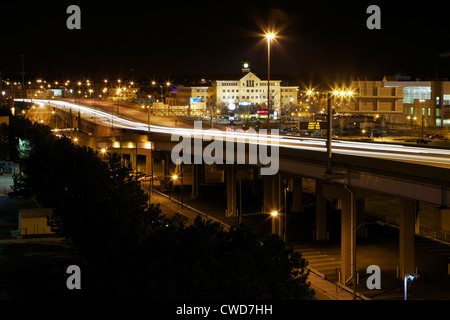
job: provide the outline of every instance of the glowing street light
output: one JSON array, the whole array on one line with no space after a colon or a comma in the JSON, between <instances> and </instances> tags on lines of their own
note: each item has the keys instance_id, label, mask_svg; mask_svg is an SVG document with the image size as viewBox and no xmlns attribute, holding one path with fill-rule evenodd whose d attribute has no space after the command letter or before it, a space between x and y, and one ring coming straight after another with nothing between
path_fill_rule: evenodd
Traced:
<instances>
[{"instance_id":1,"label":"glowing street light","mask_svg":"<svg viewBox=\"0 0 450 320\"><path fill-rule=\"evenodd\" d=\"M267 84L268 82L267 97L267 107L268 111L267 124L267 129L271 128L270 127L270 47L271 41L275 39L276 35L273 33L270 32L265 35L268 45L268 77Z\"/></svg>"},{"instance_id":2,"label":"glowing street light","mask_svg":"<svg viewBox=\"0 0 450 320\"><path fill-rule=\"evenodd\" d=\"M183 173L181 172L180 178L181 177L180 186L180 190L179 199L180 197L180 193L181 195L181 208L185 207L184 206L183 203ZM177 181L179 177L179 176L175 174L171 176L173 181Z\"/></svg>"},{"instance_id":3,"label":"glowing street light","mask_svg":"<svg viewBox=\"0 0 450 320\"><path fill-rule=\"evenodd\" d=\"M327 168L325 174L327 176L330 178L333 178L333 172L331 168L332 152L332 116L331 99L331 95L335 96L339 96L343 98L347 96L349 98L353 96L353 92L350 90L341 90L335 89L331 92L327 92L327 118L328 122L327 139L327 144L326 142L327 150Z\"/></svg>"}]
</instances>

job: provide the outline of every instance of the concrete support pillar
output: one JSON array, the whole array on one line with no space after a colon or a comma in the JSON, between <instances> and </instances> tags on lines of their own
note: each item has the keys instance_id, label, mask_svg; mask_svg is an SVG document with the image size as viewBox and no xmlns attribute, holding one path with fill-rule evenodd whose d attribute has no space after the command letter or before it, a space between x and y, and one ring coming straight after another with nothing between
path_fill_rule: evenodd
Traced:
<instances>
[{"instance_id":1,"label":"concrete support pillar","mask_svg":"<svg viewBox=\"0 0 450 320\"><path fill-rule=\"evenodd\" d=\"M342 279L349 279L352 273L351 267L352 267L352 230L352 223L351 219L352 211L352 204L350 199L350 195L341 198L342 202L341 217L341 276L345 278Z\"/></svg>"},{"instance_id":2,"label":"concrete support pillar","mask_svg":"<svg viewBox=\"0 0 450 320\"><path fill-rule=\"evenodd\" d=\"M326 198L330 200L335 199L341 199L341 279L345 282L351 278L352 273L354 248L352 237L354 233L355 223L354 196L354 192L351 192L342 185L327 184L323 186L323 193Z\"/></svg>"},{"instance_id":3,"label":"concrete support pillar","mask_svg":"<svg viewBox=\"0 0 450 320\"><path fill-rule=\"evenodd\" d=\"M167 190L174 188L171 185L170 181L172 181L170 177L171 176L170 169L170 165L169 156L168 154L164 152L162 162L163 178L163 182L165 189L169 189Z\"/></svg>"},{"instance_id":4,"label":"concrete support pillar","mask_svg":"<svg viewBox=\"0 0 450 320\"><path fill-rule=\"evenodd\" d=\"M280 182L280 178L279 174L271 176L264 176L263 180L264 186L264 212L269 213L280 210L280 191L281 193L280 186L281 188Z\"/></svg>"},{"instance_id":5,"label":"concrete support pillar","mask_svg":"<svg viewBox=\"0 0 450 320\"><path fill-rule=\"evenodd\" d=\"M437 218L436 229L440 229L445 232L450 232L450 209L448 208L435 208L435 215Z\"/></svg>"},{"instance_id":6,"label":"concrete support pillar","mask_svg":"<svg viewBox=\"0 0 450 320\"><path fill-rule=\"evenodd\" d=\"M259 169L255 168L256 169L252 169L252 187L251 192L254 196L255 195L258 193L259 187L259 174L258 176Z\"/></svg>"},{"instance_id":7,"label":"concrete support pillar","mask_svg":"<svg viewBox=\"0 0 450 320\"><path fill-rule=\"evenodd\" d=\"M271 176L263 176L264 204L264 213L270 214L277 211L277 214L271 216L272 222L272 233L276 234L283 237L284 221L285 216L282 211L281 203L284 192L282 182L279 180L281 179L280 174L278 174Z\"/></svg>"},{"instance_id":8,"label":"concrete support pillar","mask_svg":"<svg viewBox=\"0 0 450 320\"><path fill-rule=\"evenodd\" d=\"M226 165L225 168L225 181L226 185L227 205L226 216L229 217L233 216L237 216L236 195L237 190L236 185L236 176L235 167L232 163L231 165Z\"/></svg>"},{"instance_id":9,"label":"concrete support pillar","mask_svg":"<svg viewBox=\"0 0 450 320\"><path fill-rule=\"evenodd\" d=\"M356 224L357 229L356 232L356 237L359 238L363 238L365 235L365 229L364 225L361 225L364 223L365 205L365 199L361 198L356 198L355 200L355 204ZM357 227L360 226L359 228Z\"/></svg>"},{"instance_id":10,"label":"concrete support pillar","mask_svg":"<svg viewBox=\"0 0 450 320\"><path fill-rule=\"evenodd\" d=\"M200 164L192 164L192 182L191 199L196 199L199 195L199 186L201 177L202 165Z\"/></svg>"},{"instance_id":11,"label":"concrete support pillar","mask_svg":"<svg viewBox=\"0 0 450 320\"><path fill-rule=\"evenodd\" d=\"M206 172L206 165L207 164L204 163L200 164L199 175L199 183L205 183L206 174L205 170Z\"/></svg>"},{"instance_id":12,"label":"concrete support pillar","mask_svg":"<svg viewBox=\"0 0 450 320\"><path fill-rule=\"evenodd\" d=\"M315 227L315 240L327 240L327 200L323 194L323 184L324 182L320 180L316 180L315 190L316 194L316 204Z\"/></svg>"},{"instance_id":13,"label":"concrete support pillar","mask_svg":"<svg viewBox=\"0 0 450 320\"><path fill-rule=\"evenodd\" d=\"M139 149L141 150L136 150L137 154L136 158L137 168L149 175L152 174L152 167L153 163L152 158L152 150L150 149ZM137 160L139 156L145 156L145 167L139 164Z\"/></svg>"},{"instance_id":14,"label":"concrete support pillar","mask_svg":"<svg viewBox=\"0 0 450 320\"><path fill-rule=\"evenodd\" d=\"M292 187L293 191L293 203L292 201L293 206L292 211L295 212L303 212L302 191L302 177L298 177L296 178L292 178L290 182L290 186Z\"/></svg>"},{"instance_id":15,"label":"concrete support pillar","mask_svg":"<svg viewBox=\"0 0 450 320\"><path fill-rule=\"evenodd\" d=\"M133 172L137 170L137 151L136 147L129 149L130 155L130 161Z\"/></svg>"},{"instance_id":16,"label":"concrete support pillar","mask_svg":"<svg viewBox=\"0 0 450 320\"><path fill-rule=\"evenodd\" d=\"M416 205L414 200L404 199L400 199L400 237L399 242L400 270L402 277L406 274L411 274L415 272L414 257L414 246Z\"/></svg>"}]
</instances>

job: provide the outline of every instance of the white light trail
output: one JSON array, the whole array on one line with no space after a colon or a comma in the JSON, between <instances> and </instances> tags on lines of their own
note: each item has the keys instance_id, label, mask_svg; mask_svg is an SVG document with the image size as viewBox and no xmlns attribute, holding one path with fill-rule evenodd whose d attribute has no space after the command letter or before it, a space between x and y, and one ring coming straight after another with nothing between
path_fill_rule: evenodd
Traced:
<instances>
[{"instance_id":1,"label":"white light trail","mask_svg":"<svg viewBox=\"0 0 450 320\"><path fill-rule=\"evenodd\" d=\"M333 140L332 145L333 153L357 156L418 163L423 164L450 168L450 149L424 148L390 144L378 144L374 143ZM277 144L281 147L302 150L308 150L326 152L326 140L315 138L270 135L262 135L257 133L233 131L225 131L206 129L202 130L191 128L178 128L153 125L150 125L150 131L154 133L160 133L202 138L212 137L226 141L265 144L269 145ZM14 99L20 101L42 104L48 104L52 106L82 111L84 117L90 118L95 117L99 117L101 122L109 124L113 122L114 127L132 130L145 131L149 131L149 124L125 119L94 108L80 105L65 101L58 100L30 99Z\"/></svg>"}]
</instances>

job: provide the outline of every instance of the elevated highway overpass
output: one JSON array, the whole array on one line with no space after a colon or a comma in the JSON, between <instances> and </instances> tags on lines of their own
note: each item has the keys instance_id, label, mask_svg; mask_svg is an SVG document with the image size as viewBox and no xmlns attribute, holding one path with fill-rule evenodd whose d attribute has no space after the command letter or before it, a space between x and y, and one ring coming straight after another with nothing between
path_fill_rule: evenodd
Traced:
<instances>
[{"instance_id":1,"label":"elevated highway overpass","mask_svg":"<svg viewBox=\"0 0 450 320\"><path fill-rule=\"evenodd\" d=\"M307 178L316 180L316 239L326 239L326 201L337 200L341 203L341 272L348 280L352 275L352 258L357 227L363 212L358 210L366 197L376 192L400 198L400 268L404 274L414 272L414 239L416 215L416 201L422 201L435 205L442 229L450 231L450 150L435 148L332 140L332 175L325 174L327 166L326 141L321 139L285 136L252 132L227 131L203 129L189 123L174 123L174 119L161 119L131 108L122 108L117 116L110 105L102 103L77 103L61 100L34 100L33 102L76 113L86 120L96 117L98 125L108 126L139 134L143 141L152 141L152 152L161 152L174 163L176 158L183 158L185 165L204 166L205 156L214 159L216 166L224 171L227 194L227 216L237 215L236 190L236 173L241 170L260 171L255 176L264 183L264 210L268 213L275 211L280 213L273 221L273 232L284 237L286 229L287 204L282 194L288 189L293 192L293 211L301 210L302 179ZM191 187L195 190L200 180L196 176L201 170L194 169ZM274 174L263 175L261 169L276 166ZM182 148L182 153L173 154L174 148ZM170 161L165 161L165 165L169 167ZM261 159L261 153L267 157ZM29 100L17 99L25 102Z\"/></svg>"}]
</instances>

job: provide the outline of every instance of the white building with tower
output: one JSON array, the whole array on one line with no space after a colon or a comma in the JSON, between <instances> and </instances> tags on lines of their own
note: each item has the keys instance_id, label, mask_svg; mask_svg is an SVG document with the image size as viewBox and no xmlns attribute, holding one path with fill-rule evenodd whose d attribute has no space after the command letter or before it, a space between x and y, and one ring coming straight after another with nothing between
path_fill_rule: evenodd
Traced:
<instances>
[{"instance_id":1,"label":"white building with tower","mask_svg":"<svg viewBox=\"0 0 450 320\"><path fill-rule=\"evenodd\" d=\"M281 115L281 107L288 105L296 105L298 101L298 86L282 86L282 80L270 80L270 98L268 98L268 81L261 79L252 72L251 72L248 64L244 62L241 75L235 79L217 80L213 82L217 106L227 106L231 112L240 106L254 106L259 109L268 110L267 105L269 101L271 111L274 111L274 115Z\"/></svg>"},{"instance_id":2,"label":"white building with tower","mask_svg":"<svg viewBox=\"0 0 450 320\"><path fill-rule=\"evenodd\" d=\"M204 85L188 86L182 85L178 86L167 100L168 104L172 106L184 106L189 110L197 110L207 114L214 110L222 110L226 108L231 112L236 112L253 109L260 111L267 110L268 98L268 84L267 80L263 80L250 71L249 64L244 63L241 74L233 76L229 76L216 80L212 80L210 86L206 85L206 80ZM281 116L281 108L296 106L298 102L298 86L282 86L282 80L270 80L270 111L272 111L274 116Z\"/></svg>"}]
</instances>

